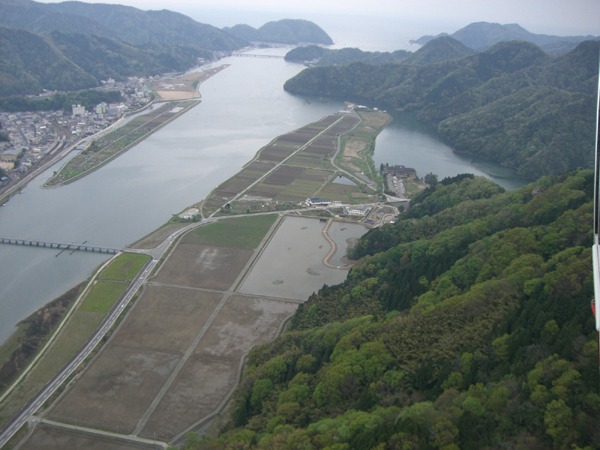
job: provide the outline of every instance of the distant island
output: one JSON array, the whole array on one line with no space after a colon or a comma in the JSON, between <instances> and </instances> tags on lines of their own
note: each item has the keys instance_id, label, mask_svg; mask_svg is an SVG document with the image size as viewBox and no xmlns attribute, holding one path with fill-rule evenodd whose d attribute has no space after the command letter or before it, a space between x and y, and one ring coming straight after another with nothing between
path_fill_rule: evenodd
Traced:
<instances>
[{"instance_id":1,"label":"distant island","mask_svg":"<svg viewBox=\"0 0 600 450\"><path fill-rule=\"evenodd\" d=\"M472 23L452 34L442 33L436 36L428 35L423 36L418 39L410 41L411 44L423 45L432 40L444 36L450 36L462 43L466 46L479 51L486 50L498 42L515 40L532 42L541 47L550 53L556 55L564 54L572 50L580 43L587 40L598 40L600 37L589 36L558 36L532 33L517 24L507 24L503 25L498 23L479 22Z\"/></svg>"},{"instance_id":2,"label":"distant island","mask_svg":"<svg viewBox=\"0 0 600 450\"><path fill-rule=\"evenodd\" d=\"M331 37L321 28L313 22L305 20L285 19L282 20L269 22L257 29L245 24L239 24L232 27L224 27L223 31L242 39L253 42L261 42L293 45L301 43L307 43L327 45L333 44Z\"/></svg>"}]
</instances>

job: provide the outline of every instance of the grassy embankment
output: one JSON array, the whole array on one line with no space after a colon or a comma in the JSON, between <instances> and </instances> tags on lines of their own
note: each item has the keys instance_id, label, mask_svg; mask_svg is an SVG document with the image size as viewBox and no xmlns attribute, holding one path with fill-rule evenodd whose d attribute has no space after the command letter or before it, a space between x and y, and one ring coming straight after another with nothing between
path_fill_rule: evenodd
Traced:
<instances>
[{"instance_id":1,"label":"grassy embankment","mask_svg":"<svg viewBox=\"0 0 600 450\"><path fill-rule=\"evenodd\" d=\"M361 117L362 121L356 128L342 137L342 150L337 156L335 161L337 165L351 173L361 172L370 179L380 185L382 181L378 170L376 170L372 157L375 147L375 141L377 136L392 120L391 116L382 111L374 110L360 110L356 113Z\"/></svg>"},{"instance_id":2,"label":"grassy embankment","mask_svg":"<svg viewBox=\"0 0 600 450\"><path fill-rule=\"evenodd\" d=\"M30 372L0 405L0 429L66 364L72 358L98 327L108 312L126 290L130 282L146 263L149 258L144 255L122 254L97 276L97 280L86 294L81 303L75 305L75 310L66 323L54 342L36 364ZM23 339L19 340L19 336L23 336L21 332L2 347L2 354L6 355L13 348L12 355L24 349L28 343ZM58 321L52 328L47 330L49 335L58 327ZM39 343L38 350L42 347L47 338ZM4 364L10 360L11 355L4 359ZM12 379L16 379L16 374L12 374ZM36 354L32 352L30 359ZM76 289L75 295L80 291ZM70 297L74 296L71 291Z\"/></svg>"}]
</instances>

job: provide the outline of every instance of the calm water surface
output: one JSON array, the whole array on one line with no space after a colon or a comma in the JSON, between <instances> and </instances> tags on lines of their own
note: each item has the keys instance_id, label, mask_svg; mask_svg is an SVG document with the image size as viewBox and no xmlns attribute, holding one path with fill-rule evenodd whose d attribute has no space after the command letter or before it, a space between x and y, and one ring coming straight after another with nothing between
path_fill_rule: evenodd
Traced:
<instances>
[{"instance_id":1,"label":"calm water surface","mask_svg":"<svg viewBox=\"0 0 600 450\"><path fill-rule=\"evenodd\" d=\"M477 157L453 153L451 147L437 135L434 128L418 122L412 114L404 112L388 112L393 116L393 122L384 129L377 138L374 156L376 167L386 163L393 165L399 164L416 169L418 177L422 177L431 172L437 175L439 180L462 173L472 173L479 176L484 176L509 190L521 187L531 182L517 177L515 170L500 165Z\"/></svg>"}]
</instances>

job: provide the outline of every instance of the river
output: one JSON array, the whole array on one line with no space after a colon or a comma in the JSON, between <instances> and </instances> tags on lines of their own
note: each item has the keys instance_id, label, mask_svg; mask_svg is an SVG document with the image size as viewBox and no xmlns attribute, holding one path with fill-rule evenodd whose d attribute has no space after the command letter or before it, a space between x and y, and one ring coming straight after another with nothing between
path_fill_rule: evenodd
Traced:
<instances>
[{"instance_id":1,"label":"river","mask_svg":"<svg viewBox=\"0 0 600 450\"><path fill-rule=\"evenodd\" d=\"M5 237L91 244L110 247L124 247L155 229L189 205L201 200L217 185L236 173L263 146L276 136L302 126L344 107L341 102L306 100L283 92L283 83L304 68L280 59L246 58L230 57L217 62L231 66L200 85L203 102L106 166L73 184L55 189L39 189L41 185L64 161L42 174L0 209L0 234ZM15 330L15 324L49 301L85 279L108 256L96 254L58 252L52 250L0 245L0 344ZM457 156L429 130L408 118L401 120L397 120L378 137L375 160L415 167L421 176L433 170L442 177L464 172L487 173L471 159ZM412 151L401 154L415 140L426 139L432 152ZM271 54L284 55L287 49L259 50ZM454 157L452 165L443 162ZM503 168L490 164L494 170Z\"/></svg>"}]
</instances>

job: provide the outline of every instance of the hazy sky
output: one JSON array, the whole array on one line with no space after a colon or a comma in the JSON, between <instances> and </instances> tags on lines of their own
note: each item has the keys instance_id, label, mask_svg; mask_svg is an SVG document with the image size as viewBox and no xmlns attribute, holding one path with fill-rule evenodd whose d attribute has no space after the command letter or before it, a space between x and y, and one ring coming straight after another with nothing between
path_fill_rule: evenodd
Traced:
<instances>
[{"instance_id":1,"label":"hazy sky","mask_svg":"<svg viewBox=\"0 0 600 450\"><path fill-rule=\"evenodd\" d=\"M453 24L457 29L446 29L438 31L453 32L472 22L483 21L504 23L518 23L531 32L564 35L584 34L600 35L600 0L367 0L296 0L292 2L287 0L107 0L94 2L85 0L90 3L117 3L133 6L144 10L157 9L168 9L186 14L201 22L202 9L218 10L231 12L232 20L238 19L240 11L263 12L270 17L280 13L281 18L303 18L310 19L312 15L332 14L334 13L390 17L395 16L405 21L410 20ZM217 26L233 25L236 23L213 23ZM226 21L226 15L221 14L221 20ZM262 22L250 25L261 26ZM254 13L251 17L261 17Z\"/></svg>"}]
</instances>

